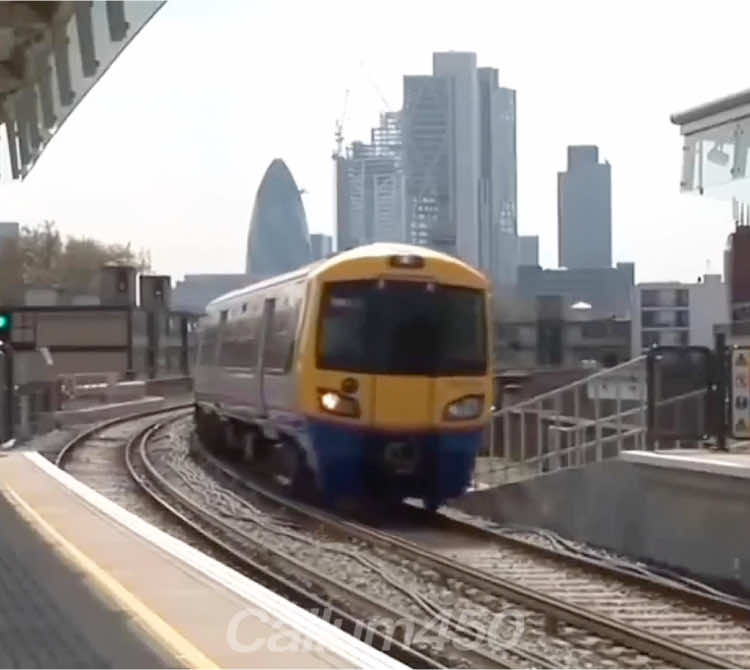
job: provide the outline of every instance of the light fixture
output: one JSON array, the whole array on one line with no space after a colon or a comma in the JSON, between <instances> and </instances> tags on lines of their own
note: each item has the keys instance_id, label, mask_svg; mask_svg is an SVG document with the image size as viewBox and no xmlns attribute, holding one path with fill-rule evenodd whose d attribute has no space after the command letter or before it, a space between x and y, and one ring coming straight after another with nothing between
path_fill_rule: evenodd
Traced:
<instances>
[{"instance_id":1,"label":"light fixture","mask_svg":"<svg viewBox=\"0 0 750 670\"><path fill-rule=\"evenodd\" d=\"M710 162L723 167L727 165L729 161L729 156L723 149L723 143L716 142L711 150L707 154L707 158Z\"/></svg>"}]
</instances>

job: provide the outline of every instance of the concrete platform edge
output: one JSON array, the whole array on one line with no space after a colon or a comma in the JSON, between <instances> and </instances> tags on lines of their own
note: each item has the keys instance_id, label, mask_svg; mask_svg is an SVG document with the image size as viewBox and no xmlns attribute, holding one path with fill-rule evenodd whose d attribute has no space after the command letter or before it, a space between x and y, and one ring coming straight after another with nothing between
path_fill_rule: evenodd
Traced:
<instances>
[{"instance_id":1,"label":"concrete platform edge","mask_svg":"<svg viewBox=\"0 0 750 670\"><path fill-rule=\"evenodd\" d=\"M256 605L275 618L313 640L326 640L325 646L356 667L374 667L404 669L405 665L368 645L282 597L225 565L155 527L118 505L58 468L41 455L34 452L26 452L22 455L33 464L105 515L148 542L228 589L243 599Z\"/></svg>"},{"instance_id":2,"label":"concrete platform edge","mask_svg":"<svg viewBox=\"0 0 750 670\"><path fill-rule=\"evenodd\" d=\"M657 467L686 470L710 474L750 479L750 467L746 464L730 462L702 454L691 455L687 454L681 455L653 452L634 451L624 451L619 455L619 459L628 462Z\"/></svg>"}]
</instances>

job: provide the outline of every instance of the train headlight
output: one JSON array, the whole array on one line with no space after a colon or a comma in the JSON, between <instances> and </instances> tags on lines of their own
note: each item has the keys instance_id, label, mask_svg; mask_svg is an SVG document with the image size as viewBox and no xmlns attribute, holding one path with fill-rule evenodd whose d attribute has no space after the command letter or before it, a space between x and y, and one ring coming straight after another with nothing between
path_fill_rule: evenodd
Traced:
<instances>
[{"instance_id":1,"label":"train headlight","mask_svg":"<svg viewBox=\"0 0 750 670\"><path fill-rule=\"evenodd\" d=\"M321 409L329 413L341 416L352 417L358 417L360 413L359 405L356 399L350 397L333 390L318 389Z\"/></svg>"},{"instance_id":2,"label":"train headlight","mask_svg":"<svg viewBox=\"0 0 750 670\"><path fill-rule=\"evenodd\" d=\"M408 254L404 255L394 255L389 258L389 262L392 267L401 268L420 268L424 267L424 258L413 254Z\"/></svg>"},{"instance_id":3,"label":"train headlight","mask_svg":"<svg viewBox=\"0 0 750 670\"><path fill-rule=\"evenodd\" d=\"M480 395L469 395L452 402L445 407L444 416L444 420L467 420L474 419L480 416L483 410L484 398Z\"/></svg>"}]
</instances>

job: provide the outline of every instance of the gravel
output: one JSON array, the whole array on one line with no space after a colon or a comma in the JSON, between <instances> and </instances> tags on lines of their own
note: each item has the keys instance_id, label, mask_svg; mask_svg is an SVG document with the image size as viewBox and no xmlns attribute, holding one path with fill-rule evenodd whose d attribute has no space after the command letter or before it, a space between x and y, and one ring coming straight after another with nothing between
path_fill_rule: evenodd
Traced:
<instances>
[{"instance_id":1,"label":"gravel","mask_svg":"<svg viewBox=\"0 0 750 670\"><path fill-rule=\"evenodd\" d=\"M172 427L169 438L152 443L149 454L161 473L192 498L197 498L249 536L254 542L295 558L303 565L344 583L353 589L395 609L409 613L423 621L471 613L470 621L486 622L499 615L511 623L520 622L524 629L517 649L533 652L558 667L660 667L659 662L631 650L614 648L611 641L570 626L560 627L560 637L551 636L545 629L545 618L533 611L518 607L512 602L485 594L454 579L445 580L438 572L415 561L360 541L343 542L320 533L310 532L306 524L276 510L260 509L243 496L218 484L217 479L189 457L190 422L181 422ZM497 656L517 665L520 658L496 651Z\"/></svg>"}]
</instances>

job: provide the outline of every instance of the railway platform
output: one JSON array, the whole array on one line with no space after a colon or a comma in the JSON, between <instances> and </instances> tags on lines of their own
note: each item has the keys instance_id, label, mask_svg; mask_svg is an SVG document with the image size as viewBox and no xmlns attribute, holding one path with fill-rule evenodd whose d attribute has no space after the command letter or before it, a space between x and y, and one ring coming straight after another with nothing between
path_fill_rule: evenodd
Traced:
<instances>
[{"instance_id":1,"label":"railway platform","mask_svg":"<svg viewBox=\"0 0 750 670\"><path fill-rule=\"evenodd\" d=\"M61 471L37 452L0 453L0 667L219 667L328 668L363 667L404 668L402 664L181 541L157 529Z\"/></svg>"},{"instance_id":2,"label":"railway platform","mask_svg":"<svg viewBox=\"0 0 750 670\"><path fill-rule=\"evenodd\" d=\"M691 449L673 449L662 451L631 450L621 452L618 457L581 467L567 468L531 478L477 488L453 503L459 509L502 525L549 529L565 537L655 565L671 569L719 588L746 597L750 594L750 540L739 529L744 528L750 513L750 452L744 444L727 452Z\"/></svg>"}]
</instances>

